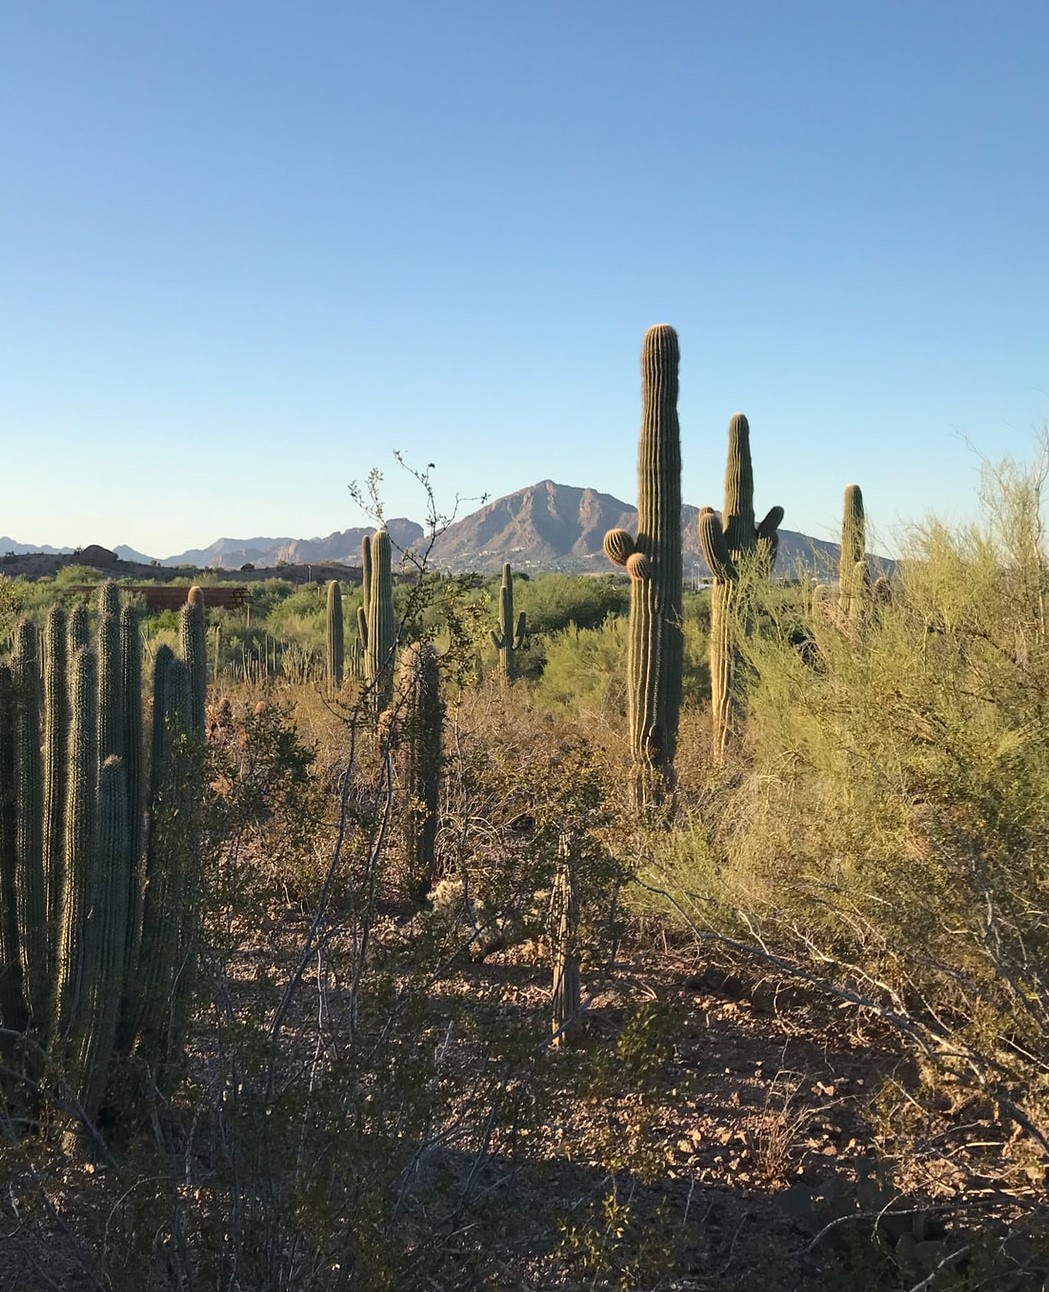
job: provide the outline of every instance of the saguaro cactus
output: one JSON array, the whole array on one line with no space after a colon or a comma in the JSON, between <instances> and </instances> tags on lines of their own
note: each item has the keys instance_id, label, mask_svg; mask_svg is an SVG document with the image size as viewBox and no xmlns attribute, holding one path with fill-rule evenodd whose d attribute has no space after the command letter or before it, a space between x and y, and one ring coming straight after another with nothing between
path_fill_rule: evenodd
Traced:
<instances>
[{"instance_id":1,"label":"saguaro cactus","mask_svg":"<svg viewBox=\"0 0 1049 1292\"><path fill-rule=\"evenodd\" d=\"M433 885L435 874L444 705L441 695L439 661L436 648L430 642L415 642L404 651L398 672L397 696L393 708L393 722L404 801L403 832L408 873L408 888L413 899L421 900Z\"/></svg>"},{"instance_id":2,"label":"saguaro cactus","mask_svg":"<svg viewBox=\"0 0 1049 1292\"><path fill-rule=\"evenodd\" d=\"M367 595L365 614L358 618L359 629L362 633L365 647L365 675L371 691L373 712L377 715L389 706L393 692L393 665L396 646L397 628L393 602L392 579L392 552L390 536L385 529L379 529L371 536L369 556L364 564L365 584Z\"/></svg>"},{"instance_id":3,"label":"saguaro cactus","mask_svg":"<svg viewBox=\"0 0 1049 1292\"><path fill-rule=\"evenodd\" d=\"M636 805L658 804L672 787L681 695L683 644L681 621L682 571L681 533L680 436L677 409L679 351L677 333L668 325L657 325L646 332L641 354L642 414L638 459L638 531L636 539L621 529L610 530L604 537L604 552L614 563L625 566L630 578L631 595L627 669L628 710L632 759L632 794Z\"/></svg>"},{"instance_id":4,"label":"saguaro cactus","mask_svg":"<svg viewBox=\"0 0 1049 1292\"><path fill-rule=\"evenodd\" d=\"M735 414L729 424L724 506L721 519L709 506L701 509L698 521L701 549L714 577L711 598L710 670L711 674L713 752L716 763L723 761L740 704L739 683L739 643L751 630L750 595L755 582L771 574L778 545L778 529L784 514L782 507L774 506L756 526L753 499L753 477L748 420L741 414Z\"/></svg>"},{"instance_id":5,"label":"saguaro cactus","mask_svg":"<svg viewBox=\"0 0 1049 1292\"><path fill-rule=\"evenodd\" d=\"M502 576L499 594L499 632L490 631L491 641L500 655L503 680L508 686L516 678L516 665L515 652L523 646L526 635L526 615L523 611L514 619L513 584L511 565L505 562L502 567Z\"/></svg>"},{"instance_id":6,"label":"saguaro cactus","mask_svg":"<svg viewBox=\"0 0 1049 1292\"><path fill-rule=\"evenodd\" d=\"M851 484L845 487L843 503L843 519L839 563L838 609L842 628L856 628L862 615L863 603L870 590L870 579L866 558L865 514L862 493L858 485Z\"/></svg>"},{"instance_id":7,"label":"saguaro cactus","mask_svg":"<svg viewBox=\"0 0 1049 1292\"><path fill-rule=\"evenodd\" d=\"M338 580L331 580L327 586L326 623L327 673L329 690L333 695L342 686L344 666L344 627L341 588Z\"/></svg>"},{"instance_id":8,"label":"saguaro cactus","mask_svg":"<svg viewBox=\"0 0 1049 1292\"><path fill-rule=\"evenodd\" d=\"M198 587L190 587L186 601L180 612L180 641L183 658L189 670L190 702L190 722L187 728L188 733L195 738L203 739L206 725L207 657L203 591Z\"/></svg>"}]
</instances>

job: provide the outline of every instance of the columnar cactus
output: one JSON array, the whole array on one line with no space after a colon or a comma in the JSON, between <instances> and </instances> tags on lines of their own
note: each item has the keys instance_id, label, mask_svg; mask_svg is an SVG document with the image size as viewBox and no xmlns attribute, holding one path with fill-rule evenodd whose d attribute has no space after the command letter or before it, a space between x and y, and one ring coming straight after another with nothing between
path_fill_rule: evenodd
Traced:
<instances>
[{"instance_id":1,"label":"columnar cactus","mask_svg":"<svg viewBox=\"0 0 1049 1292\"><path fill-rule=\"evenodd\" d=\"M16 839L17 815L15 713L15 682L11 666L0 663L0 1026L15 1032L23 1030L28 1023L28 1010L23 989L17 892L18 861ZM11 1050L10 1042L0 1038L1 1053Z\"/></svg>"},{"instance_id":2,"label":"columnar cactus","mask_svg":"<svg viewBox=\"0 0 1049 1292\"><path fill-rule=\"evenodd\" d=\"M739 646L751 628L749 596L754 583L771 575L778 545L778 529L784 514L782 507L774 506L756 526L753 499L753 475L747 418L737 413L729 423L724 509L721 519L709 506L701 509L698 520L700 547L715 579L711 594L710 670L711 674L713 750L715 762L723 762L740 704L739 683Z\"/></svg>"},{"instance_id":3,"label":"columnar cactus","mask_svg":"<svg viewBox=\"0 0 1049 1292\"><path fill-rule=\"evenodd\" d=\"M367 596L365 615L359 625L364 635L365 655L365 674L371 693L373 711L377 715L388 709L393 693L393 669L397 630L393 599L391 539L386 529L379 529L371 536L369 557L364 565Z\"/></svg>"},{"instance_id":4,"label":"columnar cactus","mask_svg":"<svg viewBox=\"0 0 1049 1292\"><path fill-rule=\"evenodd\" d=\"M36 632L27 621L17 626L12 664L0 666L0 1024L13 1031L31 1030L36 1049L47 1047L88 1119L99 1109L114 1056L135 1046L155 1073L170 1051L157 1038L173 1036L171 1020L184 1002L196 888L191 872L200 846L194 812L201 799L192 741L174 741L176 729L193 735L199 687L192 668L161 646L156 657L165 664L154 697L155 752L149 773L151 837L147 840L141 673L141 640L137 616L106 589L100 598L98 650L78 646L69 666L67 624L61 609L50 612L44 637L43 691Z\"/></svg>"},{"instance_id":5,"label":"columnar cactus","mask_svg":"<svg viewBox=\"0 0 1049 1292\"><path fill-rule=\"evenodd\" d=\"M681 623L682 576L680 458L680 437L677 410L679 352L676 331L667 325L657 325L645 334L642 351L642 416L638 460L638 532L636 538L619 529L609 531L604 537L604 550L609 559L627 569L631 588L627 694L632 760L632 797L636 805L658 804L672 788L682 682L683 641Z\"/></svg>"},{"instance_id":6,"label":"columnar cactus","mask_svg":"<svg viewBox=\"0 0 1049 1292\"><path fill-rule=\"evenodd\" d=\"M194 738L203 739L206 726L207 660L203 591L198 587L190 587L187 599L180 612L180 642L183 658L188 668L191 702L190 710L191 720L187 730Z\"/></svg>"},{"instance_id":7,"label":"columnar cactus","mask_svg":"<svg viewBox=\"0 0 1049 1292\"><path fill-rule=\"evenodd\" d=\"M16 859L16 895L24 992L31 1019L47 1029L53 999L45 873L43 863L43 802L40 715L40 666L36 628L27 620L16 625L13 656L15 759L15 791L19 805L15 825Z\"/></svg>"},{"instance_id":8,"label":"columnar cactus","mask_svg":"<svg viewBox=\"0 0 1049 1292\"><path fill-rule=\"evenodd\" d=\"M327 671L329 691L334 694L342 685L344 669L344 627L341 588L338 580L331 580L327 587L326 626L327 660Z\"/></svg>"},{"instance_id":9,"label":"columnar cactus","mask_svg":"<svg viewBox=\"0 0 1049 1292\"><path fill-rule=\"evenodd\" d=\"M490 638L500 657L504 683L510 685L516 677L516 665L515 652L524 645L526 634L526 614L522 611L515 620L514 614L512 570L509 562L502 565L502 576L499 594L499 632L490 631Z\"/></svg>"},{"instance_id":10,"label":"columnar cactus","mask_svg":"<svg viewBox=\"0 0 1049 1292\"><path fill-rule=\"evenodd\" d=\"M99 758L103 760L110 755L122 756L125 733L125 724L123 702L123 671L120 659L120 613L119 596L115 583L108 581L99 589L98 610L97 649L99 690L97 711L99 724L98 741Z\"/></svg>"},{"instance_id":11,"label":"columnar cactus","mask_svg":"<svg viewBox=\"0 0 1049 1292\"><path fill-rule=\"evenodd\" d=\"M436 648L430 642L415 642L404 651L398 671L397 693L393 709L393 726L398 754L399 774L404 796L403 832L410 896L420 901L431 888L435 878L440 779L442 762L442 729L444 717L444 704L441 696L439 660Z\"/></svg>"},{"instance_id":12,"label":"columnar cactus","mask_svg":"<svg viewBox=\"0 0 1049 1292\"><path fill-rule=\"evenodd\" d=\"M68 680L67 621L65 610L57 604L48 612L43 641L44 666L43 675L43 785L44 801L43 838L43 860L47 889L47 918L50 946L49 960L53 971L57 952L56 940L62 912L61 907L65 882L65 819L67 784L67 757L70 711Z\"/></svg>"},{"instance_id":13,"label":"columnar cactus","mask_svg":"<svg viewBox=\"0 0 1049 1292\"><path fill-rule=\"evenodd\" d=\"M870 578L866 558L865 514L862 494L859 485L849 484L844 491L843 518L839 564L838 608L842 627L855 628L862 616L863 604L870 591Z\"/></svg>"}]
</instances>

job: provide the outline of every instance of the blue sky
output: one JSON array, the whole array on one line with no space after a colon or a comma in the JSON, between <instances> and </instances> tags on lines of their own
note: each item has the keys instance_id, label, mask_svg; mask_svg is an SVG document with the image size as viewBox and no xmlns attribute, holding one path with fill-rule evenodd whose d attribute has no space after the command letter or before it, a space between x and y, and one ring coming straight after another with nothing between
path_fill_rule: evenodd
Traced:
<instances>
[{"instance_id":1,"label":"blue sky","mask_svg":"<svg viewBox=\"0 0 1049 1292\"><path fill-rule=\"evenodd\" d=\"M663 0L406 0L318 2L32 0L0 7L0 443L0 532L22 542L127 544L161 558L222 536L316 536L364 522L346 487L378 466L387 515L423 516L424 498L392 454L432 471L437 503L501 495L548 477L634 500L641 336L652 322L671 322L680 333L683 495L694 504L720 503L727 420L738 409L750 417L759 508L783 504L786 528L833 537L845 483L859 481L884 547L901 520L971 513L980 453L1030 458L1049 413L1049 101L1045 94L1049 9L1043 0L833 0Z\"/></svg>"}]
</instances>

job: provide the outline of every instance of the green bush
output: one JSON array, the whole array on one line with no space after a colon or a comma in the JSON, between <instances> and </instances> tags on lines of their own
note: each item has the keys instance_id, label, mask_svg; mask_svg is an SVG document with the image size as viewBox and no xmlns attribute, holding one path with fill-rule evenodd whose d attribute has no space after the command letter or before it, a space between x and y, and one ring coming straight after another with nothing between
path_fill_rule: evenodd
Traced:
<instances>
[{"instance_id":1,"label":"green bush","mask_svg":"<svg viewBox=\"0 0 1049 1292\"><path fill-rule=\"evenodd\" d=\"M769 633L752 643L747 761L733 770L706 838L713 838L714 869L704 840L691 873L678 852L660 879L695 922L746 937L847 998L867 1002L924 1053L930 1080L958 1079L986 1089L1049 1152L1049 985L1043 973L1049 957L1049 722L1049 637L1045 599L1049 579L1039 511L1040 475L1007 465L992 475L984 521L955 531L934 520L914 531L889 605L869 605L860 631L848 633L818 609L807 618L808 642L798 643L797 618L772 607Z\"/></svg>"}]
</instances>

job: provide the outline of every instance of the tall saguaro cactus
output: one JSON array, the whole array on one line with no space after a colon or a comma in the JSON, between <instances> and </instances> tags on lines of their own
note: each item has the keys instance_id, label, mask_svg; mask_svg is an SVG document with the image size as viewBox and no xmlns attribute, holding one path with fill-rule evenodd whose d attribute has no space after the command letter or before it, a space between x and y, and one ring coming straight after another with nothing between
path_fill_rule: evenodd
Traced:
<instances>
[{"instance_id":1,"label":"tall saguaro cactus","mask_svg":"<svg viewBox=\"0 0 1049 1292\"><path fill-rule=\"evenodd\" d=\"M739 664L741 640L751 632L750 596L755 582L770 576L778 547L778 530L784 514L783 507L774 506L759 524L755 525L753 476L748 420L741 414L735 414L729 424L724 506L721 519L709 506L702 509L698 519L700 547L714 577L711 599L710 669L711 675L713 752L715 762L723 762L740 704Z\"/></svg>"},{"instance_id":2,"label":"tall saguaro cactus","mask_svg":"<svg viewBox=\"0 0 1049 1292\"><path fill-rule=\"evenodd\" d=\"M680 457L680 436L677 409L679 349L676 331L667 325L656 325L646 332L641 354L642 416L638 457L638 531L636 539L620 528L609 531L604 538L604 552L614 563L625 566L630 578L631 595L627 669L628 710L632 759L632 795L637 806L660 803L672 788L682 683L683 640L681 622L682 573Z\"/></svg>"},{"instance_id":3,"label":"tall saguaro cactus","mask_svg":"<svg viewBox=\"0 0 1049 1292\"><path fill-rule=\"evenodd\" d=\"M327 671L329 692L333 694L342 686L344 666L344 627L341 588L338 580L331 580L327 586L326 619Z\"/></svg>"},{"instance_id":4,"label":"tall saguaro cactus","mask_svg":"<svg viewBox=\"0 0 1049 1292\"><path fill-rule=\"evenodd\" d=\"M865 511L862 493L858 485L851 484L845 487L843 503L843 519L839 563L838 609L842 627L855 627L861 618L864 598L869 589L870 579L866 559Z\"/></svg>"},{"instance_id":5,"label":"tall saguaro cactus","mask_svg":"<svg viewBox=\"0 0 1049 1292\"><path fill-rule=\"evenodd\" d=\"M386 529L379 529L371 537L368 555L364 562L364 588L366 598L358 616L358 626L365 648L365 677L371 690L373 711L377 716L389 706L393 692L393 665L396 646L397 628L393 602L392 579L392 550L390 537Z\"/></svg>"},{"instance_id":6,"label":"tall saguaro cactus","mask_svg":"<svg viewBox=\"0 0 1049 1292\"><path fill-rule=\"evenodd\" d=\"M524 645L526 634L526 614L522 611L515 620L514 613L512 569L508 562L502 565L502 576L499 594L499 632L490 631L490 638L500 657L504 683L510 685L516 677L516 665L515 652Z\"/></svg>"}]
</instances>

